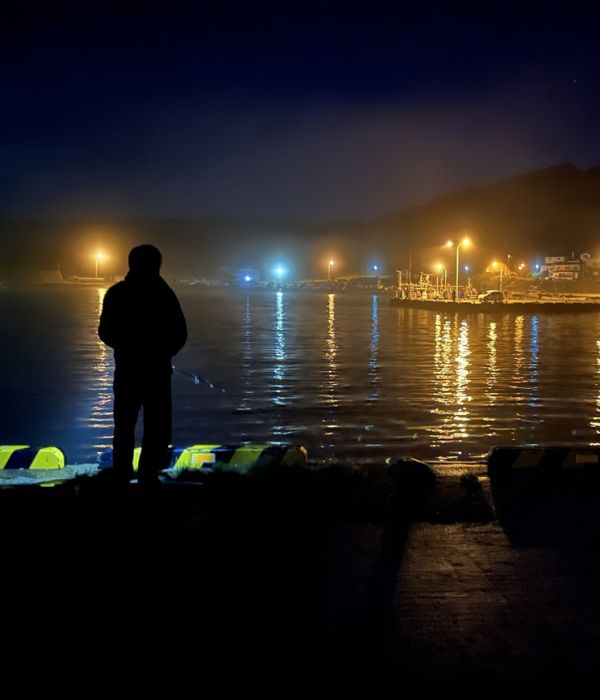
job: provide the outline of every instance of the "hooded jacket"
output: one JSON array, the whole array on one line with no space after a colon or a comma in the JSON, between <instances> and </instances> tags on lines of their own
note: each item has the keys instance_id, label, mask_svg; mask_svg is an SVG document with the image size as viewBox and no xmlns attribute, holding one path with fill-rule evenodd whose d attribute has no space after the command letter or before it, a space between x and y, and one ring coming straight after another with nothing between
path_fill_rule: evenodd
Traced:
<instances>
[{"instance_id":1,"label":"hooded jacket","mask_svg":"<svg viewBox=\"0 0 600 700\"><path fill-rule=\"evenodd\" d=\"M132 370L171 370L171 359L184 345L187 339L187 325L178 300L174 292L159 274L136 274L130 271L124 281L118 283L109 289L105 296L98 331L98 335L103 342L114 349L116 368L126 368Z\"/></svg>"}]
</instances>

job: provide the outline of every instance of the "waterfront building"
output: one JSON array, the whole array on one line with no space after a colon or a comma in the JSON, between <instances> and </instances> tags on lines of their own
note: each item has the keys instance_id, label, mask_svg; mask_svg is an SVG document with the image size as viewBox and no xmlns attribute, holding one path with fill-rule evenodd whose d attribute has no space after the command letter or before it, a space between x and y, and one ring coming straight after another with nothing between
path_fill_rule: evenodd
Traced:
<instances>
[{"instance_id":1,"label":"waterfront building","mask_svg":"<svg viewBox=\"0 0 600 700\"><path fill-rule=\"evenodd\" d=\"M547 256L542 267L542 274L546 274L550 279L563 280L576 280L581 279L584 266L584 261L580 258L575 258L573 253L570 259L565 256Z\"/></svg>"}]
</instances>

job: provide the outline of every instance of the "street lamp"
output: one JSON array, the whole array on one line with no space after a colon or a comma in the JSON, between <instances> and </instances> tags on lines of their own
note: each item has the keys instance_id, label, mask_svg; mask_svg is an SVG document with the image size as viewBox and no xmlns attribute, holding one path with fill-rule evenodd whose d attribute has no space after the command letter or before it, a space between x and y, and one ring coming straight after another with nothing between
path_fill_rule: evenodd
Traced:
<instances>
[{"instance_id":1,"label":"street lamp","mask_svg":"<svg viewBox=\"0 0 600 700\"><path fill-rule=\"evenodd\" d=\"M455 299L458 303L459 299L459 270L460 272L459 263L459 253L461 246L468 247L471 243L469 238L466 237L456 245L456 274L455 285L456 283L455 292ZM453 245L452 241L448 241L446 245L449 247Z\"/></svg>"},{"instance_id":2,"label":"street lamp","mask_svg":"<svg viewBox=\"0 0 600 700\"><path fill-rule=\"evenodd\" d=\"M492 262L492 266L495 270L498 266L500 271L499 284L499 290L502 291L503 270L504 264L505 263L500 262L499 264L496 260Z\"/></svg>"},{"instance_id":3,"label":"street lamp","mask_svg":"<svg viewBox=\"0 0 600 700\"><path fill-rule=\"evenodd\" d=\"M98 266L100 261L104 260L105 256L102 252L97 252L95 256L95 277L97 280L98 276Z\"/></svg>"},{"instance_id":4,"label":"street lamp","mask_svg":"<svg viewBox=\"0 0 600 700\"><path fill-rule=\"evenodd\" d=\"M331 281L331 269L333 265L334 267L335 261L329 259L328 266L328 281Z\"/></svg>"}]
</instances>

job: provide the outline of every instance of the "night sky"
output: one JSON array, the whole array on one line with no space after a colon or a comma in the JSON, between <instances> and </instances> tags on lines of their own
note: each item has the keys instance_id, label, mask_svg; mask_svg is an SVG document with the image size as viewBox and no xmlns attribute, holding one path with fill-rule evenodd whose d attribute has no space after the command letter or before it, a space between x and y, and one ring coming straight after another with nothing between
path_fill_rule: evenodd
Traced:
<instances>
[{"instance_id":1,"label":"night sky","mask_svg":"<svg viewBox=\"0 0 600 700\"><path fill-rule=\"evenodd\" d=\"M0 216L70 217L93 216L152 216L199 217L210 215L259 216L314 220L337 218L372 218L456 189L569 160L581 168L600 164L600 50L597 39L598 19L591 3L492 3L425 4L422 11L391 10L370 2L358 10L323 2L313 11L308 3L219 3L218 9L191 10L177 3L146 3L137 10L97 9L24 5L3 17L0 40L2 80L0 123L2 166L0 177Z\"/></svg>"}]
</instances>

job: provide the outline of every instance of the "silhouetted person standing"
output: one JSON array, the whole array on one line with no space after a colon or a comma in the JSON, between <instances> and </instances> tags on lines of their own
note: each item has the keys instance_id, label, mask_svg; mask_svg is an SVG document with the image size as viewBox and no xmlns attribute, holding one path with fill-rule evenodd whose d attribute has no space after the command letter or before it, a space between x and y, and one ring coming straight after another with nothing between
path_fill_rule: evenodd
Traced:
<instances>
[{"instance_id":1,"label":"silhouetted person standing","mask_svg":"<svg viewBox=\"0 0 600 700\"><path fill-rule=\"evenodd\" d=\"M113 464L119 481L127 482L133 475L134 432L139 412L143 406L143 437L138 472L139 484L149 484L157 481L158 472L169 465L169 446L171 439L171 359L185 344L187 337L186 322L176 295L160 275L162 260L160 251L152 245L142 245L132 249L129 255L129 272L124 280L111 287L105 294L98 332L102 341L114 349L115 363L114 390L114 417Z\"/></svg>"}]
</instances>

